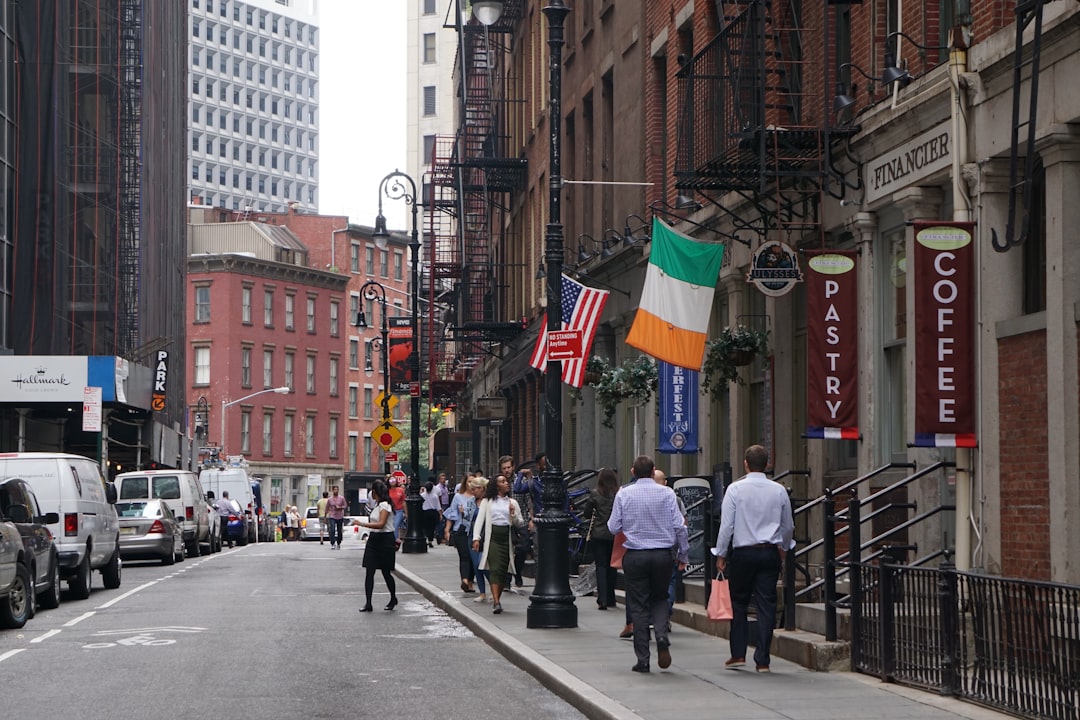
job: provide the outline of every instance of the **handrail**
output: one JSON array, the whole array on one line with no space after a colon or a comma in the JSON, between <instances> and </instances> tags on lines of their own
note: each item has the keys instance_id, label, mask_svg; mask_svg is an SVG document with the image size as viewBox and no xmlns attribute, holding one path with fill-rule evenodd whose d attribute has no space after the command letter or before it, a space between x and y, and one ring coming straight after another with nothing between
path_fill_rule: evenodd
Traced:
<instances>
[{"instance_id":1,"label":"handrail","mask_svg":"<svg viewBox=\"0 0 1080 720\"><path fill-rule=\"evenodd\" d=\"M864 482L873 478L889 470L899 468L914 468L918 466L914 463L901 463L891 462L874 470L867 474L854 479L831 491L835 495L840 494L858 486ZM825 496L823 495L801 506L793 514L797 515L801 513L805 512L819 504L824 502Z\"/></svg>"}]
</instances>

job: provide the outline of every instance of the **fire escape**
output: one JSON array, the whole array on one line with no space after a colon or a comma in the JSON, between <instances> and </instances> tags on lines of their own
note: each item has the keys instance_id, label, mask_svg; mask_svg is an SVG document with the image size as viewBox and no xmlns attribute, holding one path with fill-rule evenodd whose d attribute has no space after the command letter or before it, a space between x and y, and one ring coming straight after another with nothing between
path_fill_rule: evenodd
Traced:
<instances>
[{"instance_id":1,"label":"fire escape","mask_svg":"<svg viewBox=\"0 0 1080 720\"><path fill-rule=\"evenodd\" d=\"M459 98L458 129L454 137L436 137L430 180L431 193L426 215L429 295L435 308L450 308L428 313L426 333L429 352L429 385L432 402L454 401L465 387L473 368L496 346L514 338L522 329L521 322L507 322L501 315L510 275L505 263L500 260L511 240L505 221L510 205L510 194L523 186L526 160L508 155L509 139L505 133L508 72L501 64L505 53L497 41L510 32L521 10L519 0L509 1L498 24L486 28L472 20L465 22L456 12L459 41L456 71Z\"/></svg>"},{"instance_id":2,"label":"fire escape","mask_svg":"<svg viewBox=\"0 0 1080 720\"><path fill-rule=\"evenodd\" d=\"M685 61L676 75L680 94L676 188L685 195L699 195L717 207L739 236L756 235L760 241L781 240L789 243L821 236L820 205L824 192L840 197L851 184L829 162L833 147L858 130L854 127L830 127L828 110L824 105L832 50L824 43L823 59L809 60L804 53L801 5L791 0L778 1L718 2L722 30L695 55ZM829 3L824 4L827 28Z\"/></svg>"}]
</instances>

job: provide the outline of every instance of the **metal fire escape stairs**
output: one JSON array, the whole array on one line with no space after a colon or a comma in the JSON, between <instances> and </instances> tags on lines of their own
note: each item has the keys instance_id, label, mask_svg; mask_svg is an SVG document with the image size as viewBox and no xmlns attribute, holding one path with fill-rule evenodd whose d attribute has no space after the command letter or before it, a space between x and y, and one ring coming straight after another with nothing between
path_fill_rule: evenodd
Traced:
<instances>
[{"instance_id":1,"label":"metal fire escape stairs","mask_svg":"<svg viewBox=\"0 0 1080 720\"><path fill-rule=\"evenodd\" d=\"M488 29L473 21L458 20L459 50L457 61L460 124L454 138L436 137L430 175L431 195L426 214L429 243L429 291L435 307L448 308L443 312L432 311L428 317L429 384L432 403L453 400L466 387L471 371L496 346L513 339L523 330L520 322L505 322L501 317L510 270L499 259L502 246L511 241L503 221L510 206L509 195L524 182L525 159L506 157L507 137L502 133L506 104L504 71L499 61L504 55L496 40L513 28L514 3L508 3L499 24Z\"/></svg>"},{"instance_id":2,"label":"metal fire escape stairs","mask_svg":"<svg viewBox=\"0 0 1080 720\"><path fill-rule=\"evenodd\" d=\"M1035 139L1039 89L1043 17L1046 0L1018 0L1015 9L1015 38L1012 99L1011 143L1010 147L1008 215L1004 238L999 239L996 229L991 229L992 247L999 252L1006 252L1014 246L1022 244L1028 236L1032 196L1032 180L1035 164ZM1022 86L1026 70L1030 72L1027 115L1022 117ZM1029 54L1025 58L1024 45L1024 32L1034 22ZM1017 224L1017 195L1020 199L1020 218ZM1021 155L1023 164L1022 175L1020 169ZM1022 133L1024 146L1020 148Z\"/></svg>"},{"instance_id":3,"label":"metal fire escape stairs","mask_svg":"<svg viewBox=\"0 0 1080 720\"><path fill-rule=\"evenodd\" d=\"M799 2L718 2L722 30L693 57L684 60L676 76L680 93L675 187L685 195L700 195L720 209L720 220L727 220L736 235L756 234L760 242L776 239L792 242L823 236L820 214L821 196L851 187L830 161L833 145L851 136L858 128L830 126L828 109L817 101L826 96L830 50L826 41L823 64L812 62L805 57L802 40L803 24ZM824 27L828 28L830 3L825 3Z\"/></svg>"}]
</instances>

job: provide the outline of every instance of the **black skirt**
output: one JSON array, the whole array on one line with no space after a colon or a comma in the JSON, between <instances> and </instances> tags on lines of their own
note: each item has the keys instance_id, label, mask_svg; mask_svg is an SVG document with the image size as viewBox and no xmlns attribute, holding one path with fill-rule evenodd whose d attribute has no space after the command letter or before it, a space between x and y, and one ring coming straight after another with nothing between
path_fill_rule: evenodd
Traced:
<instances>
[{"instance_id":1,"label":"black skirt","mask_svg":"<svg viewBox=\"0 0 1080 720\"><path fill-rule=\"evenodd\" d=\"M396 533L390 532L374 532L369 534L362 563L363 567L391 571L395 569L396 551L395 537Z\"/></svg>"}]
</instances>

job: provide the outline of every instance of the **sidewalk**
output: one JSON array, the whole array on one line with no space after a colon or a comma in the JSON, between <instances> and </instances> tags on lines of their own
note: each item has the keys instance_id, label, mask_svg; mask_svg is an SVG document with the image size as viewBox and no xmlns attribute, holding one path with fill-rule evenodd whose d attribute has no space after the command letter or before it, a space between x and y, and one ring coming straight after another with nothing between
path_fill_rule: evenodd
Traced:
<instances>
[{"instance_id":1,"label":"sidewalk","mask_svg":"<svg viewBox=\"0 0 1080 720\"><path fill-rule=\"evenodd\" d=\"M476 595L460 591L455 550L441 545L423 555L398 554L396 574L506 657L589 718L619 720L667 720L717 714L747 720L829 720L847 715L863 718L893 718L994 720L1011 717L968 703L880 681L868 676L847 672L815 672L773 656L771 674L757 674L752 667L734 670L721 667L728 656L728 641L675 624L671 636L672 666L660 671L653 646L650 675L630 672L635 660L630 642L617 638L625 623L623 606L599 612L593 597L578 598L578 628L569 629L527 629L525 619L533 580L526 578L525 594L503 593L503 615L493 615L491 605L472 602Z\"/></svg>"}]
</instances>

